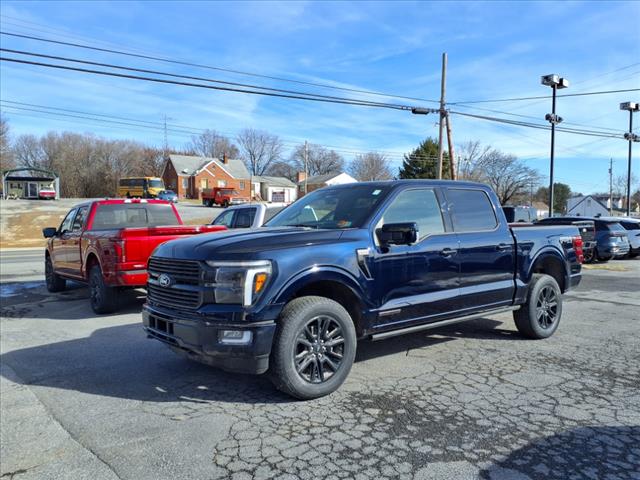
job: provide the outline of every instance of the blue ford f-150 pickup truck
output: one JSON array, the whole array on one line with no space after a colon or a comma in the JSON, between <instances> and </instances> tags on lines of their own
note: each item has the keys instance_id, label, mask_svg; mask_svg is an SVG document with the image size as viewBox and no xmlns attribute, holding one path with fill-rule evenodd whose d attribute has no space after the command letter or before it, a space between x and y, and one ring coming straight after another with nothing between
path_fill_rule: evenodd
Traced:
<instances>
[{"instance_id":1,"label":"blue ford f-150 pickup truck","mask_svg":"<svg viewBox=\"0 0 640 480\"><path fill-rule=\"evenodd\" d=\"M164 243L155 250L149 262L148 298L142 313L145 332L187 357L231 371L260 374L268 371L276 387L300 399L315 398L335 391L345 380L355 359L357 339L379 339L511 310L520 333L531 338L548 338L557 329L562 313L562 294L581 281L582 240L575 226L509 228L494 191L478 183L424 180L403 180L342 185L314 191L282 211L261 228L196 236Z\"/></svg>"}]
</instances>

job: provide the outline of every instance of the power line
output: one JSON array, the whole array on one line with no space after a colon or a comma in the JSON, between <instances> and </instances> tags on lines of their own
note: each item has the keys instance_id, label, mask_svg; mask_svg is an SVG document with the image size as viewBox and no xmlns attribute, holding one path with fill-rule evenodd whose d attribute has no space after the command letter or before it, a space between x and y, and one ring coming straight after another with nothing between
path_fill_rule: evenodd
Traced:
<instances>
[{"instance_id":1,"label":"power line","mask_svg":"<svg viewBox=\"0 0 640 480\"><path fill-rule=\"evenodd\" d=\"M219 67L150 55L132 53L120 50L90 46L90 45L68 42L29 35L0 31L0 34L15 37L84 49L151 60L181 65L207 69L231 73L292 83L357 93L386 97L428 102L433 103L440 103L435 100L379 92L371 90L342 87L326 84L291 79L282 77L266 75Z\"/></svg>"},{"instance_id":2,"label":"power line","mask_svg":"<svg viewBox=\"0 0 640 480\"><path fill-rule=\"evenodd\" d=\"M297 95L263 91L252 90L195 83L149 77L97 70L40 62L31 61L7 57L0 57L0 61L5 61L22 64L93 74L98 75L147 81L158 83L185 86L215 90L250 94L275 97L295 99L329 103L392 109L405 111L413 108L405 105L393 104L387 104L371 102L356 99L342 98L328 99L301 93ZM127 67L122 67L114 66L110 68L122 68L127 69Z\"/></svg>"},{"instance_id":3,"label":"power line","mask_svg":"<svg viewBox=\"0 0 640 480\"><path fill-rule=\"evenodd\" d=\"M127 117L107 115L35 104L5 100L0 100L4 105L5 110L9 108L11 114L16 114L13 109L29 112L62 117L66 119L82 119L111 125L115 125L120 129L128 126L161 132L164 130L164 122L155 122ZM358 155L373 152L380 153L388 157L404 158L405 152L374 149L366 151L343 146L327 145L314 142L310 142L310 144L330 149L340 153ZM178 128L166 128L169 133L187 136L202 134L206 129L186 126L180 126L168 123L167 127L180 127ZM282 142L285 146L297 147L304 142L289 139ZM435 159L435 156L427 156L418 154L417 157L429 160ZM235 134L224 132L219 132L233 137ZM28 115L40 118L49 118L35 115Z\"/></svg>"},{"instance_id":4,"label":"power line","mask_svg":"<svg viewBox=\"0 0 640 480\"><path fill-rule=\"evenodd\" d=\"M529 97L524 97L500 99L480 100L454 102L450 102L449 105L486 103L507 102L548 99L553 98L550 96L533 96ZM640 88L636 88L632 89L626 89L612 90L589 92L584 92L569 94L557 95L557 98L562 97L570 97L585 96L609 94L640 91Z\"/></svg>"},{"instance_id":5,"label":"power line","mask_svg":"<svg viewBox=\"0 0 640 480\"><path fill-rule=\"evenodd\" d=\"M378 102L372 102L364 100L352 99L346 99L342 97L330 96L312 93L273 88L220 80L202 77L191 76L138 68L98 62L44 54L19 50L0 48L1 51L22 55L83 64L103 67L127 71L165 76L190 80L195 80L225 85L269 91L273 92L307 96L335 100L345 100L356 101L378 106L397 106L397 105Z\"/></svg>"}]
</instances>

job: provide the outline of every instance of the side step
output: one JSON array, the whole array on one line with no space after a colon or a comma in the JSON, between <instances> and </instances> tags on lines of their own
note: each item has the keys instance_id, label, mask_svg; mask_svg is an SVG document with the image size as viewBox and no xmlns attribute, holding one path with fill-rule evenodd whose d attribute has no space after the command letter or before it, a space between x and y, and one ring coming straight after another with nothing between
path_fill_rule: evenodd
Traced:
<instances>
[{"instance_id":1,"label":"side step","mask_svg":"<svg viewBox=\"0 0 640 480\"><path fill-rule=\"evenodd\" d=\"M443 320L426 324L409 327L397 330L389 331L371 335L371 340L375 341L387 338L424 330L432 329L479 318L492 315L518 310L521 306L511 306L513 307L501 308L492 310L488 310L450 319Z\"/></svg>"}]
</instances>

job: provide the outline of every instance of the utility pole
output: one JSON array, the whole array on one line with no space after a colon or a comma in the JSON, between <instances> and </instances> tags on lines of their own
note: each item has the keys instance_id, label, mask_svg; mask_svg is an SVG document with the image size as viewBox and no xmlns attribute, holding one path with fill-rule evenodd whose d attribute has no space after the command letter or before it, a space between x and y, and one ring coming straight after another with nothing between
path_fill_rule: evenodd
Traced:
<instances>
[{"instance_id":1,"label":"utility pole","mask_svg":"<svg viewBox=\"0 0 640 480\"><path fill-rule=\"evenodd\" d=\"M612 158L610 158L609 177L610 182L609 197L609 215L612 215L613 195L613 186L612 184L613 172L612 168L613 162Z\"/></svg>"},{"instance_id":2,"label":"utility pole","mask_svg":"<svg viewBox=\"0 0 640 480\"><path fill-rule=\"evenodd\" d=\"M456 180L457 178L456 174L454 156L454 149L452 137L452 132L450 116L447 111L446 118L446 126L448 146L450 167L450 176L451 180Z\"/></svg>"},{"instance_id":3,"label":"utility pole","mask_svg":"<svg viewBox=\"0 0 640 480\"><path fill-rule=\"evenodd\" d=\"M447 60L447 54L446 52L442 54L442 67L441 86L440 109L439 135L438 150L438 158L436 176L437 180L442 178L443 154L443 147L444 125L446 113L445 112L446 80Z\"/></svg>"},{"instance_id":4,"label":"utility pole","mask_svg":"<svg viewBox=\"0 0 640 480\"><path fill-rule=\"evenodd\" d=\"M307 188L308 166L308 143L305 139L304 154L304 193L306 196L307 192Z\"/></svg>"},{"instance_id":5,"label":"utility pole","mask_svg":"<svg viewBox=\"0 0 640 480\"><path fill-rule=\"evenodd\" d=\"M632 143L640 141L640 137L633 133L633 113L640 111L640 103L631 102L620 103L620 109L629 111L629 132L624 134L624 138L628 140L628 157L627 174L626 197L626 216L630 216L631 210L631 173L632 151Z\"/></svg>"}]
</instances>

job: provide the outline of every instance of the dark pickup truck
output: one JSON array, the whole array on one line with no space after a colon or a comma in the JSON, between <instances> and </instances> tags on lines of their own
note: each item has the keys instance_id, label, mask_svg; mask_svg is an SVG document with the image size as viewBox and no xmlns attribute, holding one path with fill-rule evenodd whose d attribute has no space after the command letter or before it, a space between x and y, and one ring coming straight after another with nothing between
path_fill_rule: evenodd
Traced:
<instances>
[{"instance_id":1,"label":"dark pickup truck","mask_svg":"<svg viewBox=\"0 0 640 480\"><path fill-rule=\"evenodd\" d=\"M147 334L189 358L230 371L260 374L268 371L276 387L299 399L315 398L335 391L345 380L354 361L358 339L380 339L512 310L518 331L530 338L548 338L557 329L562 313L562 294L581 281L582 241L576 226L539 227L527 226L512 230L508 225L497 198L490 188L476 183L424 180L404 180L388 182L371 182L328 187L310 193L275 216L265 227L182 239L161 244L153 253L148 266L150 290L143 312L143 324Z\"/></svg>"}]
</instances>

